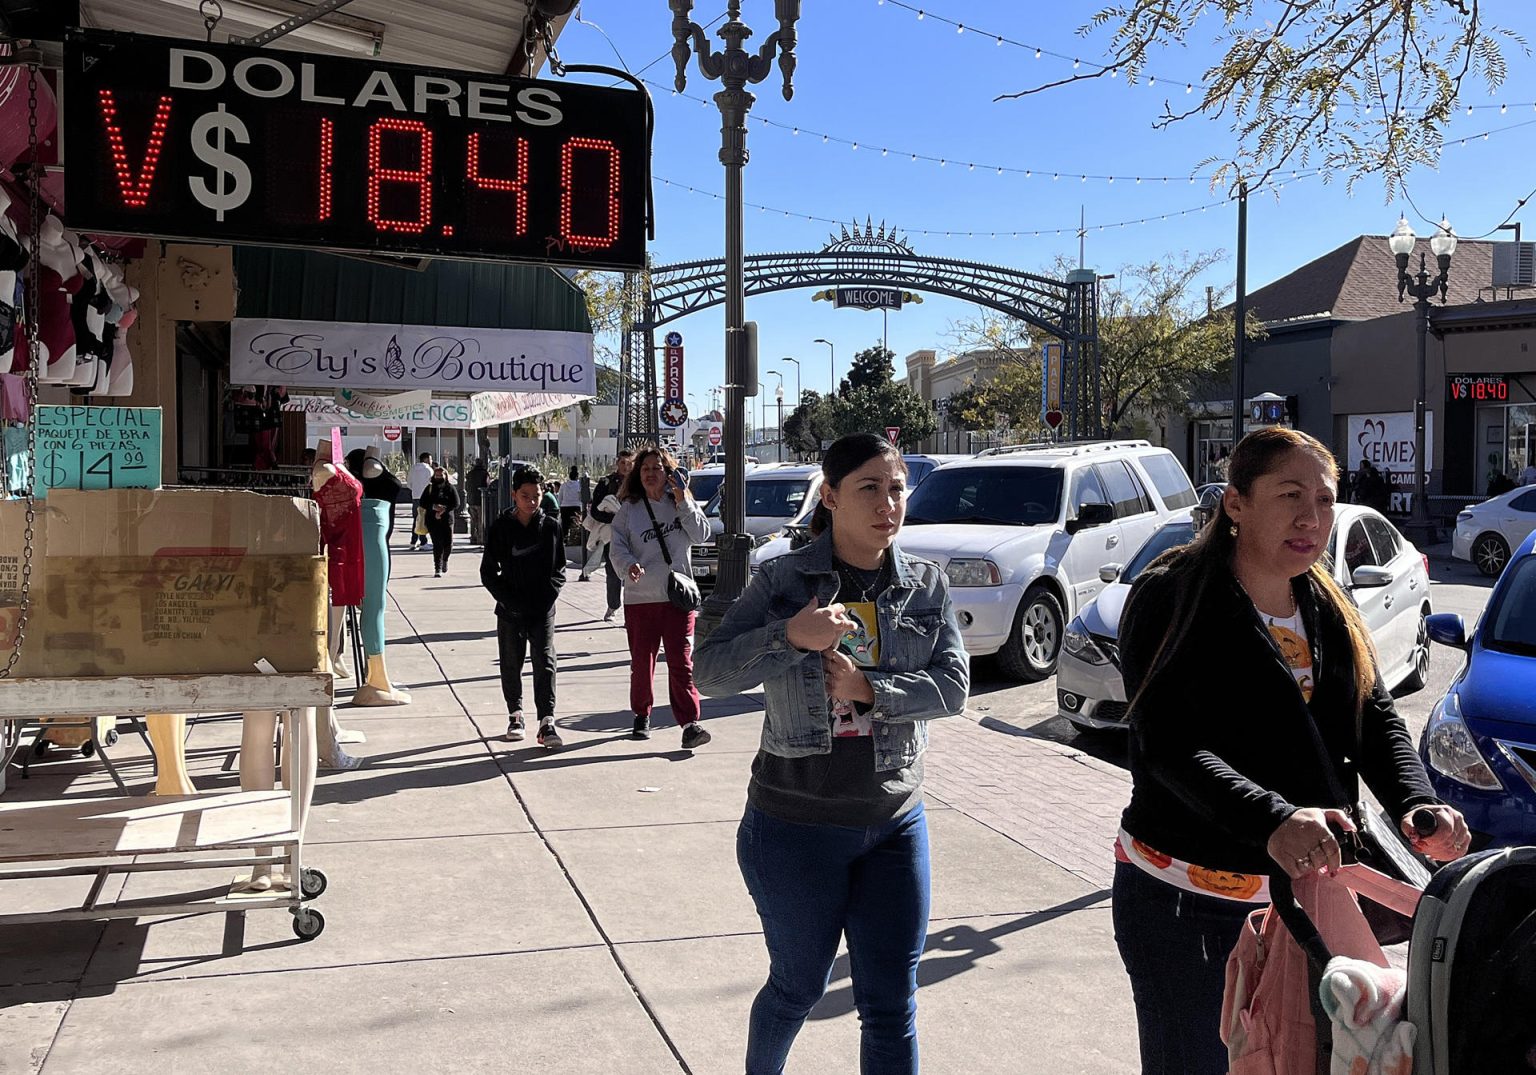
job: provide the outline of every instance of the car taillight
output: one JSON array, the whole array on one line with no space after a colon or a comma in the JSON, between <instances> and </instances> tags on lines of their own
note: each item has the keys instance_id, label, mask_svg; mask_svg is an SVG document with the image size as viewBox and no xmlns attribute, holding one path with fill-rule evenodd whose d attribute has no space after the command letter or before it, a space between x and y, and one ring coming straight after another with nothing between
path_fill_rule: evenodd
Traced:
<instances>
[{"instance_id":1,"label":"car taillight","mask_svg":"<svg viewBox=\"0 0 1536 1075\"><path fill-rule=\"evenodd\" d=\"M1426 574L1428 574L1430 569L1428 554L1421 554L1421 556Z\"/></svg>"}]
</instances>

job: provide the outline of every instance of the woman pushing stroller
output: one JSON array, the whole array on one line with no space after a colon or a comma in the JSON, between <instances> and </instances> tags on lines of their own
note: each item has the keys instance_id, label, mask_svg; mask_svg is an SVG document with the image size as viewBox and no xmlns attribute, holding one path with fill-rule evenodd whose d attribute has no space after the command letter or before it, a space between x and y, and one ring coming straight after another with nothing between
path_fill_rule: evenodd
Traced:
<instances>
[{"instance_id":1,"label":"woman pushing stroller","mask_svg":"<svg viewBox=\"0 0 1536 1075\"><path fill-rule=\"evenodd\" d=\"M1228 1071L1228 1053L1219 1036L1226 961L1249 913L1269 900L1266 877L1277 867L1293 880L1341 867L1341 848L1330 827L1355 828L1348 812L1361 776L1419 852L1445 861L1466 853L1470 837L1462 816L1435 798L1413 743L1379 677L1370 637L1354 605L1321 562L1331 532L1339 469L1321 442L1289 428L1274 427L1244 437L1231 456L1228 488L1215 515L1192 544L1160 557L1135 583L1123 618L1121 656L1131 707L1130 764L1134 788L1117 843L1113 912L1117 945L1130 978L1137 1014L1143 1072L1195 1075ZM1422 808L1435 816L1434 834L1419 837L1409 817Z\"/></svg>"}]
</instances>

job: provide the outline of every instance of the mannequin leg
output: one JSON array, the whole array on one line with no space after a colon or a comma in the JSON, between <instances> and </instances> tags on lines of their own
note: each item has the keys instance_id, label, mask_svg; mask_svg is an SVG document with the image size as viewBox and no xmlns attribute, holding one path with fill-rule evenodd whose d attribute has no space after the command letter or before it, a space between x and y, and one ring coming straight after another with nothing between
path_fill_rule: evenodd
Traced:
<instances>
[{"instance_id":1,"label":"mannequin leg","mask_svg":"<svg viewBox=\"0 0 1536 1075\"><path fill-rule=\"evenodd\" d=\"M156 763L156 782L153 795L196 795L196 789L190 780L186 769L185 742L186 717L182 714L148 714L145 720ZM242 748L242 763L245 753Z\"/></svg>"},{"instance_id":2,"label":"mannequin leg","mask_svg":"<svg viewBox=\"0 0 1536 1075\"><path fill-rule=\"evenodd\" d=\"M359 768L363 763L363 759L349 755L343 748L339 740L340 729L334 707L326 707L315 712L315 749L312 753L316 758L319 767L330 770L350 770Z\"/></svg>"},{"instance_id":3,"label":"mannequin leg","mask_svg":"<svg viewBox=\"0 0 1536 1075\"><path fill-rule=\"evenodd\" d=\"M363 600L359 611L363 646L367 661L366 681L353 695L353 704L359 706L385 706L410 704L409 693L393 685L389 678L384 658L385 640L384 624L386 591L390 565L387 543L388 505L376 499L365 498L362 502L364 529L365 585Z\"/></svg>"},{"instance_id":4,"label":"mannequin leg","mask_svg":"<svg viewBox=\"0 0 1536 1075\"><path fill-rule=\"evenodd\" d=\"M334 605L329 607L328 622L328 650L333 676L340 679L352 679L353 673L346 658L346 650L343 632L345 613L342 609Z\"/></svg>"},{"instance_id":5,"label":"mannequin leg","mask_svg":"<svg viewBox=\"0 0 1536 1075\"><path fill-rule=\"evenodd\" d=\"M239 757L240 786L242 791L256 791L271 790L275 785L275 739L277 712L270 710L243 712L241 747ZM232 891L263 892L273 887L272 868L266 864L253 867L250 879L237 879ZM260 854L273 854L274 848L259 849Z\"/></svg>"}]
</instances>

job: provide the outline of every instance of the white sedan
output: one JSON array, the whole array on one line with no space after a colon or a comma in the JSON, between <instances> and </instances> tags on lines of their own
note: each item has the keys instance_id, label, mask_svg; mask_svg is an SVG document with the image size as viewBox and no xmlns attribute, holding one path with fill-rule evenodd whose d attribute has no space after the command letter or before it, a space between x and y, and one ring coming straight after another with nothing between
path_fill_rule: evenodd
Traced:
<instances>
[{"instance_id":1,"label":"white sedan","mask_svg":"<svg viewBox=\"0 0 1536 1075\"><path fill-rule=\"evenodd\" d=\"M1516 489L1463 509L1458 515L1452 542L1453 558L1471 561L1486 577L1499 577L1508 561L1511 549L1517 548L1536 527L1536 484Z\"/></svg>"}]
</instances>

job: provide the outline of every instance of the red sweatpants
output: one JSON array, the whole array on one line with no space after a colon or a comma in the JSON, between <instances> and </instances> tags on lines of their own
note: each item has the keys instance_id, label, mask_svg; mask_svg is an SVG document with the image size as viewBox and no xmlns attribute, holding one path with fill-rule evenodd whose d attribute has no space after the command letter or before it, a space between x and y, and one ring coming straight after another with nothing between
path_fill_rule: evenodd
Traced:
<instances>
[{"instance_id":1,"label":"red sweatpants","mask_svg":"<svg viewBox=\"0 0 1536 1075\"><path fill-rule=\"evenodd\" d=\"M680 726L696 722L700 715L700 696L695 686L692 664L693 637L696 613L682 611L669 602L624 605L624 614L631 659L631 708L636 715L650 715L653 703L653 682L658 649L665 644L670 700L674 716Z\"/></svg>"}]
</instances>

